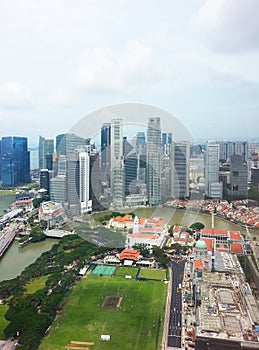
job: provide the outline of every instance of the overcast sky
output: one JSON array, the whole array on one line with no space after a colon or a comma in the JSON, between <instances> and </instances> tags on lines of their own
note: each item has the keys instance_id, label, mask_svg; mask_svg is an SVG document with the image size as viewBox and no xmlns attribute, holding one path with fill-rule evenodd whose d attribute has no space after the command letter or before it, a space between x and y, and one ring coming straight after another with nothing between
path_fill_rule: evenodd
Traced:
<instances>
[{"instance_id":1,"label":"overcast sky","mask_svg":"<svg viewBox=\"0 0 259 350\"><path fill-rule=\"evenodd\" d=\"M47 138L54 138L57 134L69 131L83 117L106 106L127 103L137 103L151 105L166 111L179 120L196 139L238 139L259 138L259 0L62 0L0 0L0 41L1 45L0 64L0 135L28 136L30 145L37 144L39 134ZM101 127L102 122L89 116L89 137ZM170 119L161 121L164 131L173 131L174 127Z\"/></svg>"}]
</instances>

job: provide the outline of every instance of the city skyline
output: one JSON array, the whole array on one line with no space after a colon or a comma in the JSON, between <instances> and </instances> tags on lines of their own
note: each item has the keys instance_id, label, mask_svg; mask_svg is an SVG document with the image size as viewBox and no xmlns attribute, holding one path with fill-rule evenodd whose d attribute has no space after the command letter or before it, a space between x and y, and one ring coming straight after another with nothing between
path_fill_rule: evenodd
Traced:
<instances>
[{"instance_id":1,"label":"city skyline","mask_svg":"<svg viewBox=\"0 0 259 350\"><path fill-rule=\"evenodd\" d=\"M0 87L0 119L2 136L16 135L29 137L29 146L36 145L40 134L47 138L54 138L55 134L68 132L82 118L104 107L124 103L135 103L151 105L166 111L180 120L197 140L216 139L249 139L258 138L258 122L259 62L258 18L259 3L255 0L222 0L218 1L206 0L165 1L159 5L159 12L155 1L132 2L128 3L117 1L105 2L79 1L75 4L64 4L58 1L35 2L28 0L22 3L15 0L0 2L2 56ZM162 128L166 131L173 129L168 119ZM102 121L94 120L97 130L101 129Z\"/></svg>"}]
</instances>

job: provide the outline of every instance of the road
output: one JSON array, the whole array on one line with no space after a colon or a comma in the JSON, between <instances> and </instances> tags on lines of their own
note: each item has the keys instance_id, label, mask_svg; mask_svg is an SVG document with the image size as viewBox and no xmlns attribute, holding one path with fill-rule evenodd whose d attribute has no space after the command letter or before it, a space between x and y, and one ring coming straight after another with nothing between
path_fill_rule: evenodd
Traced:
<instances>
[{"instance_id":1,"label":"road","mask_svg":"<svg viewBox=\"0 0 259 350\"><path fill-rule=\"evenodd\" d=\"M182 284L184 269L185 261L181 260L182 261L172 260L172 294L171 305L169 325L168 338L168 346L175 348L181 348L182 338L182 292L180 287L179 289L179 284Z\"/></svg>"}]
</instances>

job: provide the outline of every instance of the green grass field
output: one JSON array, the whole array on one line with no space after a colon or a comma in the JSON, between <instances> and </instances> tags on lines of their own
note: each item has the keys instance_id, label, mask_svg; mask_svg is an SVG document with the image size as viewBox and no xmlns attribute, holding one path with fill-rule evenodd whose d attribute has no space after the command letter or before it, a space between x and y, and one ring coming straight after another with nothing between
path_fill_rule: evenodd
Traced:
<instances>
[{"instance_id":1,"label":"green grass field","mask_svg":"<svg viewBox=\"0 0 259 350\"><path fill-rule=\"evenodd\" d=\"M157 269L141 268L140 272L138 276L138 277L143 278L155 280L164 280L166 277L166 271L164 268L163 270Z\"/></svg>"},{"instance_id":2,"label":"green grass field","mask_svg":"<svg viewBox=\"0 0 259 350\"><path fill-rule=\"evenodd\" d=\"M8 309L8 307L9 306L5 305L0 304L0 339L5 339L5 337L3 331L5 329L9 322L6 320L4 316Z\"/></svg>"},{"instance_id":3,"label":"green grass field","mask_svg":"<svg viewBox=\"0 0 259 350\"><path fill-rule=\"evenodd\" d=\"M125 275L131 275L133 279L134 278L135 278L137 274L139 269L136 267L118 267L115 274L116 277L121 277L125 278Z\"/></svg>"},{"instance_id":4,"label":"green grass field","mask_svg":"<svg viewBox=\"0 0 259 350\"><path fill-rule=\"evenodd\" d=\"M131 350L135 349L150 350L160 349L161 345L164 319L165 300L167 291L167 286L163 283L158 283L155 281L138 281L113 277L103 277L90 276L79 281L76 287L72 289L64 306L57 319L53 324L48 335L43 340L39 350L59 350L64 349L67 344L72 341L82 341L86 342L93 341L96 345L89 347L93 350ZM102 306L105 296L122 295L123 298L119 309L113 308L106 308ZM100 339L101 334L109 334L111 338L110 342L102 342Z\"/></svg>"},{"instance_id":5,"label":"green grass field","mask_svg":"<svg viewBox=\"0 0 259 350\"><path fill-rule=\"evenodd\" d=\"M36 291L44 288L45 286L46 280L48 279L49 275L45 275L38 278L36 278L30 282L30 283L26 285L26 290L27 294L32 294L36 292Z\"/></svg>"}]
</instances>

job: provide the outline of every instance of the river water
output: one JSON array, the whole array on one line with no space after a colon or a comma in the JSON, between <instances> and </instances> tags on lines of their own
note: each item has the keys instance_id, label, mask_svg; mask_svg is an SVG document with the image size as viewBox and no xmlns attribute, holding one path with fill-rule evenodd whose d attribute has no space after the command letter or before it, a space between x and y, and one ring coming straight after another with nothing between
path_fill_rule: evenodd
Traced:
<instances>
[{"instance_id":1,"label":"river water","mask_svg":"<svg viewBox=\"0 0 259 350\"><path fill-rule=\"evenodd\" d=\"M11 204L15 201L15 194L11 195L1 195L0 198L0 215L1 217L4 213L4 209L8 208L10 205Z\"/></svg>"},{"instance_id":2,"label":"river water","mask_svg":"<svg viewBox=\"0 0 259 350\"><path fill-rule=\"evenodd\" d=\"M18 241L13 242L0 260L0 281L13 278L20 274L24 269L27 266L33 262L45 251L49 250L58 240L49 238L42 242L32 244L22 248L19 248ZM0 197L0 216L4 214L4 209L8 207L15 199L15 195L5 195Z\"/></svg>"},{"instance_id":3,"label":"river water","mask_svg":"<svg viewBox=\"0 0 259 350\"><path fill-rule=\"evenodd\" d=\"M33 262L45 251L49 250L58 240L56 239L47 239L43 242L35 243L19 249L18 241L14 241L8 249L0 261L0 281L6 279L14 278L22 272L24 268ZM176 225L189 226L193 223L198 221L203 223L207 228L211 228L212 221L210 215L202 214L184 210L178 210L170 208L157 208L154 213L153 209L142 208L137 210L137 215L141 217L159 216L168 221L170 225L174 224ZM246 230L228 221L215 217L215 228L218 229L237 230L244 234L246 233ZM14 197L13 198L6 198L0 197L0 210L8 207ZM259 237L258 231L256 232L251 232L251 236Z\"/></svg>"}]
</instances>

